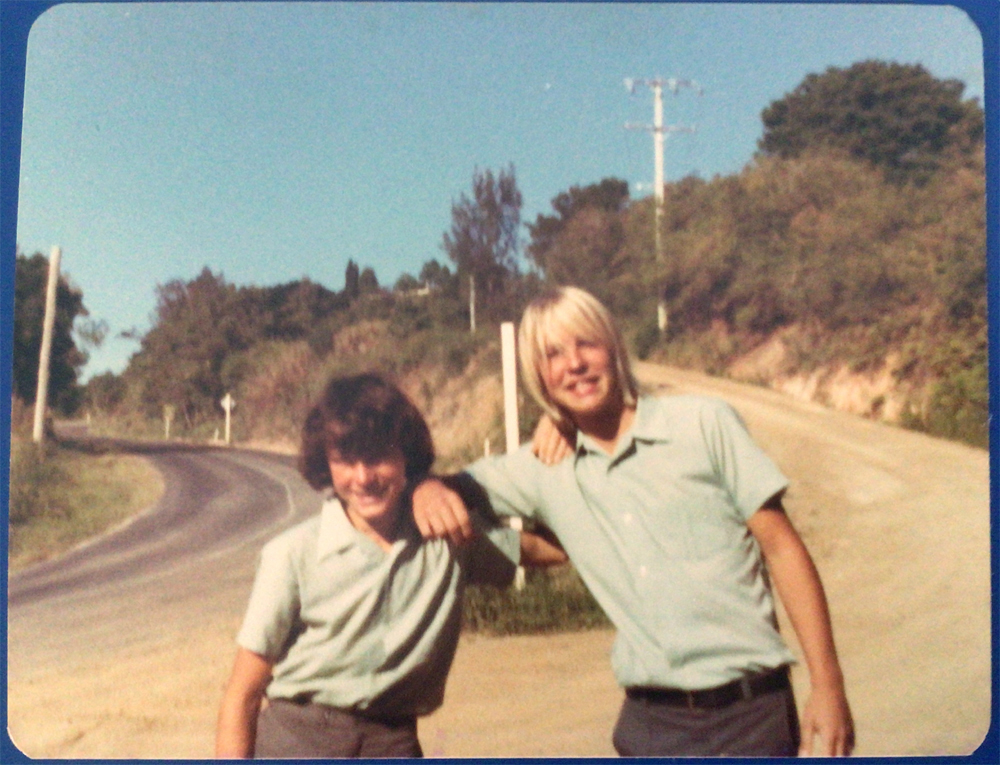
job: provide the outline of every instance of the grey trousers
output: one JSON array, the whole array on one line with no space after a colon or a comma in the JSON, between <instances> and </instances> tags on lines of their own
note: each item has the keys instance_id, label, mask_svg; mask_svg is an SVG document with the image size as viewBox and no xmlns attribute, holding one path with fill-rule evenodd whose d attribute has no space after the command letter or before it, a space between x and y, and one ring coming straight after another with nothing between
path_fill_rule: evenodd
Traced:
<instances>
[{"instance_id":1,"label":"grey trousers","mask_svg":"<svg viewBox=\"0 0 1000 765\"><path fill-rule=\"evenodd\" d=\"M625 698L612 738L616 750L620 756L678 756L793 757L797 755L800 737L797 713L791 688L740 701L719 709L690 709L642 699Z\"/></svg>"},{"instance_id":2,"label":"grey trousers","mask_svg":"<svg viewBox=\"0 0 1000 765\"><path fill-rule=\"evenodd\" d=\"M410 717L393 720L368 718L319 704L301 704L278 699L271 701L258 717L255 752L255 759L357 758L423 757L417 734L416 717Z\"/></svg>"}]
</instances>

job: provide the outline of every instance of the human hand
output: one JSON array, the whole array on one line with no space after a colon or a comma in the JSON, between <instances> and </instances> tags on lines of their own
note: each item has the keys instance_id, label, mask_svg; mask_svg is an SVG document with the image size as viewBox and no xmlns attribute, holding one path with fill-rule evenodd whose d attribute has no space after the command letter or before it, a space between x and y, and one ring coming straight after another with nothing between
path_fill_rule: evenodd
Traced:
<instances>
[{"instance_id":1,"label":"human hand","mask_svg":"<svg viewBox=\"0 0 1000 765\"><path fill-rule=\"evenodd\" d=\"M848 756L853 752L855 741L853 722L847 699L842 687L838 688L814 688L803 710L801 737L799 756Z\"/></svg>"},{"instance_id":2,"label":"human hand","mask_svg":"<svg viewBox=\"0 0 1000 765\"><path fill-rule=\"evenodd\" d=\"M412 504L414 521L423 537L427 539L447 539L458 546L474 537L474 530L466 507L460 496L440 480L429 478L421 482L414 490L412 496Z\"/></svg>"},{"instance_id":3,"label":"human hand","mask_svg":"<svg viewBox=\"0 0 1000 765\"><path fill-rule=\"evenodd\" d=\"M532 451L544 465L555 465L564 459L572 452L572 448L567 438L547 415L542 415L536 427L532 440Z\"/></svg>"}]
</instances>

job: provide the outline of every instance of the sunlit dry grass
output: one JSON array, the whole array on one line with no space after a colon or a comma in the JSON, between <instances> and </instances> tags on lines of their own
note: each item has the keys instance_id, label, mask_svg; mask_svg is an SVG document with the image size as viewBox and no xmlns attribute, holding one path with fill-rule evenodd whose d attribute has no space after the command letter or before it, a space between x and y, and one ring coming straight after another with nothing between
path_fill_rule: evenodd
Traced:
<instances>
[{"instance_id":1,"label":"sunlit dry grass","mask_svg":"<svg viewBox=\"0 0 1000 765\"><path fill-rule=\"evenodd\" d=\"M54 557L81 543L106 531L154 504L163 492L162 478L146 461L138 457L110 452L98 453L52 444L40 447L19 437L12 440L9 542L9 568L13 571L35 562Z\"/></svg>"}]
</instances>

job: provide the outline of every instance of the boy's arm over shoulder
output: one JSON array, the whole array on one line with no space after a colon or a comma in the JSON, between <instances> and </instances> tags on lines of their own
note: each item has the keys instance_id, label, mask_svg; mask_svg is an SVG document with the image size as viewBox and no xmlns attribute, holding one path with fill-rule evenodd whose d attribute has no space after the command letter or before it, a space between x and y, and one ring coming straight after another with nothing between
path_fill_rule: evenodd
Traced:
<instances>
[{"instance_id":1,"label":"boy's arm over shoulder","mask_svg":"<svg viewBox=\"0 0 1000 765\"><path fill-rule=\"evenodd\" d=\"M459 492L444 477L430 477L425 479L415 487L412 493L412 510L414 521L424 539L447 539L455 545L461 545L473 538L475 531L466 504Z\"/></svg>"},{"instance_id":2,"label":"boy's arm over shoulder","mask_svg":"<svg viewBox=\"0 0 1000 765\"><path fill-rule=\"evenodd\" d=\"M531 454L530 445L525 445L515 452L502 456L482 458L468 467L465 472L449 476L429 477L415 487L412 494L413 519L424 538L445 538L456 544L463 544L472 538L475 532L469 513L470 506L482 508L485 515L519 515L531 518L539 504L537 471L547 469Z\"/></svg>"}]
</instances>

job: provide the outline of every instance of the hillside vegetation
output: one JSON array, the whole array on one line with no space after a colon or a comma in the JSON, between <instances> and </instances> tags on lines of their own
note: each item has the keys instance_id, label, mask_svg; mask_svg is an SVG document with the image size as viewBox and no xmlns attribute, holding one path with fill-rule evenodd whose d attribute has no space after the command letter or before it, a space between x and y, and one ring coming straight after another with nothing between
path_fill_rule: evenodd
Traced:
<instances>
[{"instance_id":1,"label":"hillside vegetation","mask_svg":"<svg viewBox=\"0 0 1000 765\"><path fill-rule=\"evenodd\" d=\"M235 397L234 436L237 440L293 444L305 407L331 373L378 369L399 380L432 420L442 457L456 463L482 452L487 438L500 449L498 323L517 320L526 301L549 284L575 284L596 293L620 319L636 356L748 380L871 417L984 446L988 443L985 170L982 109L974 99L962 100L962 83L932 78L922 67L869 61L808 76L797 89L765 108L759 153L737 174L706 179L689 177L666 185L658 252L653 199L630 199L627 182L610 177L558 193L550 212L522 225L515 169L474 170L471 188L452 205L452 225L441 237L445 263L433 259L387 288L370 268L347 262L343 290L335 291L306 279L272 287L234 285L207 267L188 282L180 279L158 287L155 320L123 374L96 376L86 387L84 405L98 423L135 434L162 435L169 415L173 436L211 439L222 426L221 397ZM475 288L475 331L470 331L470 291ZM525 401L524 431L531 426L533 411Z\"/></svg>"}]
</instances>

